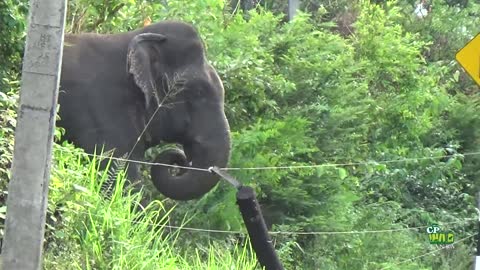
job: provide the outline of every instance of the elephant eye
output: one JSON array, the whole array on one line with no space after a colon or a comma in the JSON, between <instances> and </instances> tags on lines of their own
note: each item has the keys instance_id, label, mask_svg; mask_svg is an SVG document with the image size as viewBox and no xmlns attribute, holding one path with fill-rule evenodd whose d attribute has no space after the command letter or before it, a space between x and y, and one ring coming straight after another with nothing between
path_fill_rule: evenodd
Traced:
<instances>
[{"instance_id":1,"label":"elephant eye","mask_svg":"<svg viewBox=\"0 0 480 270\"><path fill-rule=\"evenodd\" d=\"M200 103L213 102L218 102L222 97L218 95L219 91L216 91L213 85L207 80L202 78L203 79L198 79L190 81L187 86L185 96L186 94L187 99L191 100L194 104L193 105Z\"/></svg>"}]
</instances>

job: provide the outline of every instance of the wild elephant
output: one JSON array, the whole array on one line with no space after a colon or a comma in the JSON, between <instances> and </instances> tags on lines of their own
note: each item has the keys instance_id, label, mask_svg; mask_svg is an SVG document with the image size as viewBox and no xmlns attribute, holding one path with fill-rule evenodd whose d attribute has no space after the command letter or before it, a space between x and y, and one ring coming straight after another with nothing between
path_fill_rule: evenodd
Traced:
<instances>
[{"instance_id":1,"label":"wild elephant","mask_svg":"<svg viewBox=\"0 0 480 270\"><path fill-rule=\"evenodd\" d=\"M87 153L93 153L95 148L102 147L106 150L114 149L114 156L119 157L128 152L130 160L143 160L146 149L164 142L182 144L183 150L169 151L159 155L156 161L180 164L200 168L207 168L211 166L226 167L230 154L230 140L229 125L224 112L224 87L215 69L208 63L202 41L197 32L190 24L174 21L163 21L129 32L114 34L96 34L88 33L75 35L71 34L65 36L59 98L60 109L59 113L60 119L57 124L65 129L65 139L84 149ZM152 166L151 172L152 180L156 188L167 197L179 200L188 200L200 197L212 189L218 181L218 177L208 172L196 170L185 170L181 175L172 175L166 167ZM137 163L129 163L128 180L139 178Z\"/></svg>"}]
</instances>

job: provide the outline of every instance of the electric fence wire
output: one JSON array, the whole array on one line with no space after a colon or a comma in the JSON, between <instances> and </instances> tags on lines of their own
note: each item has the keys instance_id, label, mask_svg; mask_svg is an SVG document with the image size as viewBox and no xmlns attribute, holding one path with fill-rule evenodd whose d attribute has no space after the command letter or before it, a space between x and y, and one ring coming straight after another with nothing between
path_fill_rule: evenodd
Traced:
<instances>
[{"instance_id":1,"label":"electric fence wire","mask_svg":"<svg viewBox=\"0 0 480 270\"><path fill-rule=\"evenodd\" d=\"M421 255L410 258L393 264L381 269L381 270L385 270L390 269L395 266L413 261L420 258L433 254L445 249L448 249L450 245L444 245L446 246L442 246L435 250L425 253ZM459 240L455 241L454 245L458 243L462 242L477 235L478 234L473 234Z\"/></svg>"},{"instance_id":2,"label":"electric fence wire","mask_svg":"<svg viewBox=\"0 0 480 270\"><path fill-rule=\"evenodd\" d=\"M405 260L403 260L399 262L391 264L389 266L379 269L381 270L385 270L392 269L392 267L414 261L420 258L427 257L425 256L431 255L443 250L448 249L456 244L467 240L475 236L476 234L472 235L470 235L459 240L458 240L453 244L449 245L441 246L434 250ZM112 240L112 242L126 246L129 246L137 248L142 247L139 245L133 245L129 243L115 240Z\"/></svg>"},{"instance_id":3,"label":"electric fence wire","mask_svg":"<svg viewBox=\"0 0 480 270\"><path fill-rule=\"evenodd\" d=\"M411 231L428 228L430 226L419 226L417 227L410 227L395 229L373 230L368 230L338 231L314 231L310 232L292 231L270 231L269 234L276 235L329 235L352 234L368 234L385 233L389 233ZM148 222L113 217L112 219L116 221L131 222L140 225L145 225L156 226L165 228L169 229L186 231L199 232L212 233L235 234L246 234L246 232L242 231L227 230L207 229L190 227L159 224ZM462 221L439 223L444 226L446 225L465 224L469 222L478 219L474 218L469 218ZM99 214L94 214L84 211L68 210L77 214L82 214L94 216L99 217L104 217Z\"/></svg>"},{"instance_id":4,"label":"electric fence wire","mask_svg":"<svg viewBox=\"0 0 480 270\"><path fill-rule=\"evenodd\" d=\"M465 156L480 155L480 152L470 152L466 153L453 155L446 155L426 157L397 159L381 161L360 162L346 163L332 163L312 165L288 166L249 167L242 167L220 168L220 170L228 171L229 170L263 170L286 169L301 169L308 168L331 167L353 166L383 164L425 160L457 156ZM273 231L268 233L274 235L284 235L288 234L293 235L324 235L347 234L389 233L413 230L417 230L429 227L430 226L420 226L418 227L411 227L395 229L377 230L372 230L336 231L323 231L305 232ZM100 158L108 158L115 160L155 166L161 166L191 170L195 170L209 172L209 169L191 167L162 163L157 163L134 160L85 153L81 153L85 155ZM162 225L164 228L192 231L215 233L238 234L246 234L242 231L221 230L196 228L180 226ZM451 224L458 224L462 222L454 222L450 223L443 223L444 225ZM472 220L477 220L474 218L466 219L463 222L468 222ZM61 151L69 151L64 148L60 148ZM158 226L155 224L149 224L152 225Z\"/></svg>"},{"instance_id":5,"label":"electric fence wire","mask_svg":"<svg viewBox=\"0 0 480 270\"><path fill-rule=\"evenodd\" d=\"M308 235L323 235L346 234L356 234L379 233L388 233L412 230L416 230L429 227L430 226L421 226L417 227L411 227L399 229L381 230L357 231L348 231L326 232L292 232L280 231L268 232L271 234L288 234L293 235L297 234ZM126 221L142 225L149 225L158 226L171 229L192 231L196 232L217 233L239 234L246 235L246 232L240 231L236 231L218 230L195 228L180 226L160 225L149 222L132 221L128 219L112 218L117 221ZM392 267L414 261L420 258L428 256L449 248L454 245L465 241L473 237L478 234L473 234L455 241L453 244L442 246L432 251L407 259L389 265L386 267L380 269L385 270L392 269ZM128 246L136 248L141 247L140 245L133 245L127 242L119 241L113 239L110 241L124 246ZM441 225L466 223L467 221L478 220L475 218L470 218L463 221L444 223ZM94 216L101 217L101 215L88 213L84 211L78 212L80 211L71 210L77 214L87 214Z\"/></svg>"},{"instance_id":6,"label":"electric fence wire","mask_svg":"<svg viewBox=\"0 0 480 270\"><path fill-rule=\"evenodd\" d=\"M377 161L355 162L347 163L328 163L322 164L302 165L280 166L251 167L231 167L221 168L219 169L225 171L240 170L267 170L290 169L303 169L327 167L344 167L351 166L374 165L382 164L399 163L405 162L427 160L444 158L458 156L469 156L480 155L480 151L478 152L471 152L459 154L447 155L442 155L426 157L410 158L395 159L391 160ZM80 153L83 155L99 158L111 159L121 161L154 166L161 166L181 169L202 171L209 172L211 171L207 168L201 168L163 163L159 163L142 161L115 157L84 153ZM71 151L64 148L60 148L59 151Z\"/></svg>"}]
</instances>

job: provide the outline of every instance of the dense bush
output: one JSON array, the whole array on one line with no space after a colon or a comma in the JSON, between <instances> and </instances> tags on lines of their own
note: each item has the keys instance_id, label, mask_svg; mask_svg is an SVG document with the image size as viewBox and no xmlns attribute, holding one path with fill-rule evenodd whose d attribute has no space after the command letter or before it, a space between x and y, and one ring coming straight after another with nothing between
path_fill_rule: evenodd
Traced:
<instances>
[{"instance_id":1,"label":"dense bush","mask_svg":"<svg viewBox=\"0 0 480 270\"><path fill-rule=\"evenodd\" d=\"M28 1L24 0L5 0L0 3L0 62L2 66L0 68L0 92L7 92L9 82L4 79L15 77L16 73L20 71L20 62L23 51L25 33L27 8Z\"/></svg>"},{"instance_id":2,"label":"dense bush","mask_svg":"<svg viewBox=\"0 0 480 270\"><path fill-rule=\"evenodd\" d=\"M473 235L476 229L469 221L476 215L474 195L480 182L478 170L480 127L478 90L454 61L454 53L473 36L480 5L471 2L462 8L440 0L427 17L421 20L413 16L413 1L339 1L304 1L303 6L308 14L300 13L292 22L286 22L282 11L285 7L273 1L263 1L249 13L234 9L220 0L187 1L109 1L108 6L95 0L69 1L68 28L70 32L93 31L104 33L124 31L139 27L148 20L179 19L195 24L204 38L209 57L223 79L226 91L226 110L233 133L233 151L229 166L238 168L315 165L310 167L254 170L230 170L232 175L255 188L270 229L282 232L274 235L276 247L287 269L468 269L471 260L472 238L456 244L454 249L438 250L428 242L425 227L435 222L454 231L457 240ZM46 268L60 269L73 260L77 268L100 269L143 267L150 269L163 257L164 269L183 269L252 269L252 258L242 235L179 231L172 235L163 231L161 225L168 219L170 225L181 225L188 219L188 226L210 229L243 230L243 224L235 203L235 191L224 182L200 200L180 203L164 200L162 205L154 201L143 219L158 226L133 226L134 213L125 210L135 198L118 196L109 204L98 196L100 173L70 146L56 146L49 210L51 221L47 235ZM13 78L2 80L8 87L1 96L0 178L7 179L11 159L17 83ZM399 232L301 235L294 232L386 230L399 230ZM17 66L22 44L19 40L8 45L18 54L7 54L3 46L0 55L13 55ZM4 39L23 36L22 27L0 35ZM429 252L436 254L410 260ZM19 27L25 22L16 20ZM0 186L4 191L6 180Z\"/></svg>"}]
</instances>

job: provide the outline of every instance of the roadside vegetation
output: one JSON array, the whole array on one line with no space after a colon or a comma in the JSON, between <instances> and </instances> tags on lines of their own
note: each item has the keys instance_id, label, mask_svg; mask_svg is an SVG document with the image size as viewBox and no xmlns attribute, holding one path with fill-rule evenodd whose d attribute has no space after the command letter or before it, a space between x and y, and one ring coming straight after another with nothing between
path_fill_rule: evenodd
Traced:
<instances>
[{"instance_id":1,"label":"roadside vegetation","mask_svg":"<svg viewBox=\"0 0 480 270\"><path fill-rule=\"evenodd\" d=\"M141 27L145 22L169 19L179 19L194 24L204 39L209 57L223 80L226 91L226 111L232 131L232 155L229 166L237 168L324 165L298 169L233 170L229 172L244 183L254 187L271 231L276 248L286 269L469 269L472 263L477 214L475 195L480 185L480 100L477 87L455 60L455 53L477 34L480 17L480 5L473 1L435 0L427 17L420 18L413 14L418 1L404 0L392 1L306 0L302 2L303 11L292 22L285 21L285 8L276 1L261 1L256 8L244 12L221 0L129 1L70 0L67 20L69 32L119 32ZM140 213L131 207L140 200L140 194L122 194L123 174L118 172L118 186L108 200L99 189L109 173L98 170L99 157L90 160L78 149L65 143L55 145L48 208L44 269L257 269L256 260L245 235L237 232L245 230L235 200L235 190L224 182L201 199L188 202L177 202L163 198L151 188L146 172L144 193L152 202ZM14 133L28 0L5 0L0 5L0 221L5 217ZM443 248L429 243L426 227L438 223L443 229L454 231L456 244L451 248ZM382 233L299 234L294 232L346 232L383 230ZM233 231L228 233L189 230L183 227ZM57 128L56 139L62 135L62 130Z\"/></svg>"}]
</instances>

